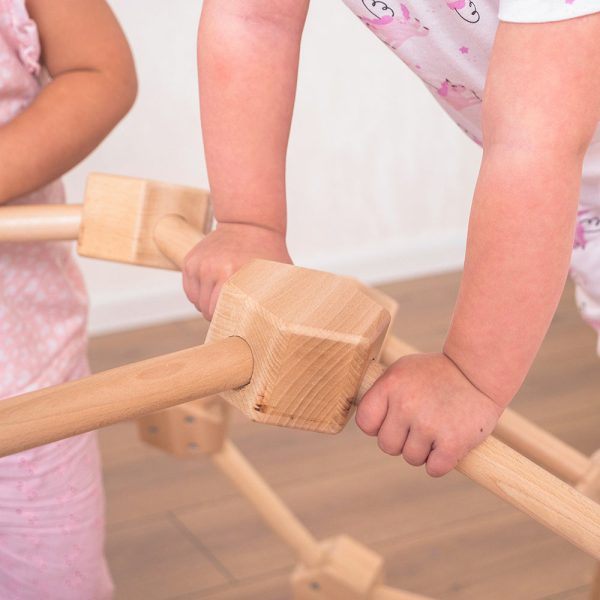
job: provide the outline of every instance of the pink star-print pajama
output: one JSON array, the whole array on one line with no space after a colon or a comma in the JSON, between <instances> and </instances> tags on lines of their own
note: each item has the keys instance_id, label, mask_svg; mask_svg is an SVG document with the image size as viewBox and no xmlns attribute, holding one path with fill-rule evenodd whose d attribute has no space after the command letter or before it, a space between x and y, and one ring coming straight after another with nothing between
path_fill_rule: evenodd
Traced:
<instances>
[{"instance_id":1,"label":"pink star-print pajama","mask_svg":"<svg viewBox=\"0 0 600 600\"><path fill-rule=\"evenodd\" d=\"M565 20L600 12L600 0L426 0L343 0L367 28L380 38L424 83L442 107L466 134L481 146L481 114L483 93L494 37L500 21L535 23ZM586 156L581 180L580 207L571 263L571 275L576 285L576 300L582 316L599 334L598 351L600 355L600 127L598 127ZM537 215L531 215L533 228Z\"/></svg>"},{"instance_id":2,"label":"pink star-print pajama","mask_svg":"<svg viewBox=\"0 0 600 600\"><path fill-rule=\"evenodd\" d=\"M0 600L107 600L112 597L112 583L104 557L104 501L99 454L95 434L86 434L0 459ZM67 245L59 243L0 244L0 399L85 376L89 372L86 357L86 330L87 300L83 281ZM28 107L41 88L40 43L35 23L29 19L23 0L0 0L0 127ZM28 196L10 202L15 204L64 202L62 184L56 182Z\"/></svg>"}]
</instances>

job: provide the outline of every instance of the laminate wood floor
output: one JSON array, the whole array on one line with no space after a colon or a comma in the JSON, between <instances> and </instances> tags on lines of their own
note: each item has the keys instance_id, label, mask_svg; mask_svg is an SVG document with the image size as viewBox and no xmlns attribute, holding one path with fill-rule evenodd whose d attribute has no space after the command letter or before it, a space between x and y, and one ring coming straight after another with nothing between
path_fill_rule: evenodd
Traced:
<instances>
[{"instance_id":1,"label":"laminate wood floor","mask_svg":"<svg viewBox=\"0 0 600 600\"><path fill-rule=\"evenodd\" d=\"M588 596L592 574L593 560L456 472L437 481L427 477L423 470L406 466L401 460L380 454L373 440L362 435L352 423L336 437L256 425L235 414L231 426L231 438L315 535L321 539L345 532L385 556L388 584L443 600L582 600ZM107 553L120 600L289 600L288 580L296 558L262 523L256 514L206 458L177 459L138 441L134 423L122 423L100 431L108 510ZM546 341L513 407L588 455L600 447L600 363L595 354L595 335L579 319L568 285ZM455 273L381 287L401 303L394 332L424 351L438 350L446 329L460 277ZM201 343L206 325L199 319L94 338L89 348L92 367L97 371Z\"/></svg>"}]
</instances>

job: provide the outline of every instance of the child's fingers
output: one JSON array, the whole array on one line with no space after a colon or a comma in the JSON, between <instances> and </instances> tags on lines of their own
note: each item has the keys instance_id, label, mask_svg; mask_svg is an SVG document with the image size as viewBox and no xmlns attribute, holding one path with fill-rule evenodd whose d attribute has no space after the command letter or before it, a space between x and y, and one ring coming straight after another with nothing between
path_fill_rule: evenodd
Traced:
<instances>
[{"instance_id":1,"label":"child's fingers","mask_svg":"<svg viewBox=\"0 0 600 600\"><path fill-rule=\"evenodd\" d=\"M216 306L223 284L224 283L219 282L214 286L210 297L209 306L209 319L212 319Z\"/></svg>"},{"instance_id":2,"label":"child's fingers","mask_svg":"<svg viewBox=\"0 0 600 600\"><path fill-rule=\"evenodd\" d=\"M379 430L378 439L378 447L385 453L394 456L399 456L402 452L410 429L408 423L402 420L400 416L396 418L388 413L383 424Z\"/></svg>"},{"instance_id":3,"label":"child's fingers","mask_svg":"<svg viewBox=\"0 0 600 600\"><path fill-rule=\"evenodd\" d=\"M184 272L183 279L183 285L184 291L189 301L199 310L200 285L197 279Z\"/></svg>"},{"instance_id":4,"label":"child's fingers","mask_svg":"<svg viewBox=\"0 0 600 600\"><path fill-rule=\"evenodd\" d=\"M378 433L386 416L388 408L388 404L387 395L378 389L376 385L364 395L357 409L355 420L359 428L366 434L375 437Z\"/></svg>"},{"instance_id":5,"label":"child's fingers","mask_svg":"<svg viewBox=\"0 0 600 600\"><path fill-rule=\"evenodd\" d=\"M423 432L413 426L408 433L408 435L402 450L402 455L406 462L413 466L420 466L426 463L432 450L433 438L431 435L427 435Z\"/></svg>"},{"instance_id":6,"label":"child's fingers","mask_svg":"<svg viewBox=\"0 0 600 600\"><path fill-rule=\"evenodd\" d=\"M202 280L200 287L199 300L198 304L201 311L205 319L210 320L212 314L210 311L210 304L212 293L214 289L216 283L213 279L205 276Z\"/></svg>"},{"instance_id":7,"label":"child's fingers","mask_svg":"<svg viewBox=\"0 0 600 600\"><path fill-rule=\"evenodd\" d=\"M442 445L438 446L436 445L430 453L428 459L427 458L426 470L429 475L433 477L440 477L446 474L455 468L460 458L459 452L443 446Z\"/></svg>"}]
</instances>

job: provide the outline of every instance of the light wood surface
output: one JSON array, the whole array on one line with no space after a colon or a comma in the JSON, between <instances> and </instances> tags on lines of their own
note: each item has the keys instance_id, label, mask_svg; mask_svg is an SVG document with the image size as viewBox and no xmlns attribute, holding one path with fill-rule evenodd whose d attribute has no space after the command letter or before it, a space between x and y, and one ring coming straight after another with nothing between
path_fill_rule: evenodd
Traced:
<instances>
[{"instance_id":1,"label":"light wood surface","mask_svg":"<svg viewBox=\"0 0 600 600\"><path fill-rule=\"evenodd\" d=\"M458 471L532 517L592 556L600 560L600 505L491 436L470 452L456 467ZM359 402L362 396L384 372L384 367L376 363L372 363L366 372L358 398Z\"/></svg>"},{"instance_id":2,"label":"light wood surface","mask_svg":"<svg viewBox=\"0 0 600 600\"><path fill-rule=\"evenodd\" d=\"M13 205L0 207L0 242L58 241L71 240L77 240L82 216L82 205L74 205L58 204L56 205Z\"/></svg>"},{"instance_id":3,"label":"light wood surface","mask_svg":"<svg viewBox=\"0 0 600 600\"><path fill-rule=\"evenodd\" d=\"M188 457L199 457L213 454L221 450L227 435L230 409L229 405L217 396L212 396L188 402L142 416L137 420L138 430L141 439L152 445L181 458Z\"/></svg>"},{"instance_id":4,"label":"light wood surface","mask_svg":"<svg viewBox=\"0 0 600 600\"><path fill-rule=\"evenodd\" d=\"M351 425L336 437L257 425L233 411L232 438L317 538L333 537L342 530L384 556L388 583L429 597L450 600L589 600L593 560L548 530L457 473L433 481L421 470L403 464L401 459L383 456L374 442ZM179 460L138 441L133 423L121 423L100 431L108 504L108 557L117 585L117 600L290 600L289 576L296 559L214 467L210 460ZM515 402L517 410L589 456L597 448L600 419L597 391L600 387L600 364L594 352L596 339L577 314L569 287L533 368ZM442 343L459 279L454 273L386 286L384 290L401 302L395 331L427 351L436 351ZM92 363L96 371L197 344L207 329L201 318L190 321L113 334L94 339L91 344Z\"/></svg>"},{"instance_id":5,"label":"light wood surface","mask_svg":"<svg viewBox=\"0 0 600 600\"><path fill-rule=\"evenodd\" d=\"M294 550L301 562L308 566L318 565L321 560L323 553L320 543L298 519L257 473L231 441L226 441L222 450L211 457L221 471L233 481L236 487L249 501L254 508L285 543Z\"/></svg>"},{"instance_id":6,"label":"light wood surface","mask_svg":"<svg viewBox=\"0 0 600 600\"><path fill-rule=\"evenodd\" d=\"M370 600L373 589L381 582L383 574L383 561L380 555L345 535L340 535L333 539L326 540L321 544L323 551L323 557L320 564L312 565L301 564L292 572L291 585L294 600Z\"/></svg>"},{"instance_id":7,"label":"light wood surface","mask_svg":"<svg viewBox=\"0 0 600 600\"><path fill-rule=\"evenodd\" d=\"M338 433L347 423L360 382L368 365L378 354L390 321L390 314L354 281L327 273L256 259L232 276L223 287L206 340L215 341L231 336L240 336L248 343L255 358L255 370L249 386L222 395L233 405L254 421L329 433Z\"/></svg>"},{"instance_id":8,"label":"light wood surface","mask_svg":"<svg viewBox=\"0 0 600 600\"><path fill-rule=\"evenodd\" d=\"M240 387L248 382L252 376L253 358L247 344L239 338L229 338L216 343L188 349L109 370L77 381L51 387L5 400L0 403L0 457L101 427L216 393L224 389Z\"/></svg>"},{"instance_id":9,"label":"light wood surface","mask_svg":"<svg viewBox=\"0 0 600 600\"><path fill-rule=\"evenodd\" d=\"M182 217L178 215L170 214L172 215L166 215L157 221L154 231L154 241L160 250L174 265L180 271L183 267L184 258L193 247L203 239L204 234L198 230Z\"/></svg>"},{"instance_id":10,"label":"light wood surface","mask_svg":"<svg viewBox=\"0 0 600 600\"><path fill-rule=\"evenodd\" d=\"M589 467L587 472L582 477L576 486L580 491L596 501L596 502L600 502L600 450L597 450L591 458L589 462Z\"/></svg>"},{"instance_id":11,"label":"light wood surface","mask_svg":"<svg viewBox=\"0 0 600 600\"><path fill-rule=\"evenodd\" d=\"M175 214L185 219L198 232L205 233L210 229L212 218L208 192L198 189L142 179L102 174L92 174L88 177L85 195L82 226L78 241L78 253L83 256L147 266L170 269L177 268L159 249L154 239L154 231L158 221L166 215Z\"/></svg>"},{"instance_id":12,"label":"light wood surface","mask_svg":"<svg viewBox=\"0 0 600 600\"><path fill-rule=\"evenodd\" d=\"M542 524L554 531L590 555L600 560L600 505L497 440L490 436L458 463L457 470L520 509Z\"/></svg>"}]
</instances>

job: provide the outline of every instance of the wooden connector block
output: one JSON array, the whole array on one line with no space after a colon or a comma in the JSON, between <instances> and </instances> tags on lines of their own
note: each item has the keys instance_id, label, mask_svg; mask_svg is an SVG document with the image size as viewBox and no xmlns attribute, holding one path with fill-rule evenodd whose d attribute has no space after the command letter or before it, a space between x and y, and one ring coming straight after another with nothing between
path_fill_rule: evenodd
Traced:
<instances>
[{"instance_id":1,"label":"wooden connector block","mask_svg":"<svg viewBox=\"0 0 600 600\"><path fill-rule=\"evenodd\" d=\"M393 326L398 309L398 304L395 299L378 289L370 287L366 287L367 291L371 297L388 311L391 318L389 327L379 354L377 359L381 359L384 349L393 335Z\"/></svg>"},{"instance_id":2,"label":"wooden connector block","mask_svg":"<svg viewBox=\"0 0 600 600\"><path fill-rule=\"evenodd\" d=\"M231 277L223 287L207 337L209 343L233 336L242 337L250 347L255 362L251 382L239 390L223 393L223 397L254 421L330 433L339 432L347 422L360 385L367 368L377 356L388 328L390 316L386 310L371 298L365 288L353 280L289 265L257 260L247 265Z\"/></svg>"},{"instance_id":3,"label":"wooden connector block","mask_svg":"<svg viewBox=\"0 0 600 600\"><path fill-rule=\"evenodd\" d=\"M155 227L161 217L172 214L180 216L201 233L206 233L211 229L212 217L208 191L134 178L102 174L92 174L88 177L77 253L83 256L153 267L172 269L177 268L158 248L153 235Z\"/></svg>"},{"instance_id":4,"label":"wooden connector block","mask_svg":"<svg viewBox=\"0 0 600 600\"><path fill-rule=\"evenodd\" d=\"M167 452L179 457L189 457L201 455L211 455L221 450L226 436L228 421L228 405L216 395L153 413L140 418L137 422L139 434L142 440Z\"/></svg>"},{"instance_id":5,"label":"wooden connector block","mask_svg":"<svg viewBox=\"0 0 600 600\"><path fill-rule=\"evenodd\" d=\"M383 574L383 561L382 557L348 537L342 536L324 542L324 558L322 564L312 567L300 565L296 568L292 576L293 600L369 600L374 589L382 580Z\"/></svg>"}]
</instances>

